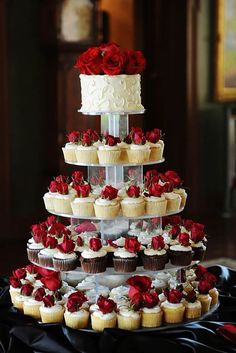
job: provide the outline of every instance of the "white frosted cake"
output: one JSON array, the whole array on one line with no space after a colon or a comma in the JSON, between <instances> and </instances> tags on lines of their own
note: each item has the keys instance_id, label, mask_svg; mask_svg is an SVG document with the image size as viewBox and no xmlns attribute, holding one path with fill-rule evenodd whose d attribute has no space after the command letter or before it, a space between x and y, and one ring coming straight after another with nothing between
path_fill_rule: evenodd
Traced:
<instances>
[{"instance_id":1,"label":"white frosted cake","mask_svg":"<svg viewBox=\"0 0 236 353\"><path fill-rule=\"evenodd\" d=\"M140 76L139 74L129 75L124 74L111 76L109 75L90 75L80 74L81 86L81 90L82 104L81 111L85 113L94 112L139 112L145 110L141 102L141 93Z\"/></svg>"}]
</instances>

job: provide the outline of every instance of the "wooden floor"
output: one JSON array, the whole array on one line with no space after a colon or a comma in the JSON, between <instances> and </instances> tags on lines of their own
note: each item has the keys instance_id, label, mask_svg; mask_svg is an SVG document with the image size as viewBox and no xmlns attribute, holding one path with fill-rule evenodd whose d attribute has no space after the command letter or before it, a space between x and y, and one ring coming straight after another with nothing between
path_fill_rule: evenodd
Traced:
<instances>
[{"instance_id":1,"label":"wooden floor","mask_svg":"<svg viewBox=\"0 0 236 353\"><path fill-rule=\"evenodd\" d=\"M236 218L229 219L225 219L218 217L217 218L201 217L201 223L205 223L208 235L208 245L205 260L220 258L230 258L236 260ZM1 242L0 272L0 275L9 275L13 269L26 265L28 263L26 251L26 242L30 234L26 230L30 227L24 222L18 226L17 229L16 235L14 236L15 240L8 240L13 238L13 234L9 234L10 238L3 236ZM22 240L17 240L17 233L23 235Z\"/></svg>"}]
</instances>

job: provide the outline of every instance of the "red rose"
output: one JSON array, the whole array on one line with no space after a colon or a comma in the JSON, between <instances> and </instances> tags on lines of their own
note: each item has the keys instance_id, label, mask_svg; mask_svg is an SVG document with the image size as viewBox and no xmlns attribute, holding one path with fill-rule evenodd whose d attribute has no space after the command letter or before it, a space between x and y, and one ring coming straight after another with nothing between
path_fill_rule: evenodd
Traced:
<instances>
[{"instance_id":1,"label":"red rose","mask_svg":"<svg viewBox=\"0 0 236 353\"><path fill-rule=\"evenodd\" d=\"M49 187L49 191L52 193L56 193L57 191L58 183L55 181L51 181Z\"/></svg>"},{"instance_id":2,"label":"red rose","mask_svg":"<svg viewBox=\"0 0 236 353\"><path fill-rule=\"evenodd\" d=\"M47 235L46 231L42 230L37 230L39 231L35 231L33 235L33 240L34 238L35 243L42 243L46 237Z\"/></svg>"},{"instance_id":3,"label":"red rose","mask_svg":"<svg viewBox=\"0 0 236 353\"><path fill-rule=\"evenodd\" d=\"M74 187L77 193L77 196L80 197L88 197L90 193L91 189L90 185L88 184L84 184L82 185L77 185Z\"/></svg>"},{"instance_id":4,"label":"red rose","mask_svg":"<svg viewBox=\"0 0 236 353\"><path fill-rule=\"evenodd\" d=\"M98 250L102 248L102 244L101 239L97 238L90 238L89 242L89 246L91 250L96 251L100 251Z\"/></svg>"},{"instance_id":5,"label":"red rose","mask_svg":"<svg viewBox=\"0 0 236 353\"><path fill-rule=\"evenodd\" d=\"M172 239L176 239L178 235L179 233L180 235L181 230L179 226L177 225L173 225L170 230L169 232L169 236L170 235Z\"/></svg>"},{"instance_id":6,"label":"red rose","mask_svg":"<svg viewBox=\"0 0 236 353\"><path fill-rule=\"evenodd\" d=\"M101 198L105 199L112 200L116 198L117 198L118 190L110 185L106 185L103 189L101 193Z\"/></svg>"},{"instance_id":7,"label":"red rose","mask_svg":"<svg viewBox=\"0 0 236 353\"><path fill-rule=\"evenodd\" d=\"M58 193L64 195L68 195L69 191L68 188L68 184L66 183L60 183L59 185L58 183L57 189Z\"/></svg>"},{"instance_id":8,"label":"red rose","mask_svg":"<svg viewBox=\"0 0 236 353\"><path fill-rule=\"evenodd\" d=\"M146 138L149 142L153 143L157 143L160 139L161 135L161 130L157 129L154 129L154 130L146 132Z\"/></svg>"},{"instance_id":9,"label":"red rose","mask_svg":"<svg viewBox=\"0 0 236 353\"><path fill-rule=\"evenodd\" d=\"M61 283L60 279L54 277L48 276L50 277L44 277L39 280L43 283L44 287L52 291L56 291L61 287Z\"/></svg>"},{"instance_id":10,"label":"red rose","mask_svg":"<svg viewBox=\"0 0 236 353\"><path fill-rule=\"evenodd\" d=\"M194 303L197 299L196 293L195 290L191 290L193 291L188 292L186 296L185 295L185 299L189 302Z\"/></svg>"},{"instance_id":11,"label":"red rose","mask_svg":"<svg viewBox=\"0 0 236 353\"><path fill-rule=\"evenodd\" d=\"M119 51L115 50L116 51L106 51L104 55L103 56L102 62L102 66L101 66L104 73L108 75L117 75L122 73L124 69L125 59L125 55Z\"/></svg>"},{"instance_id":12,"label":"red rose","mask_svg":"<svg viewBox=\"0 0 236 353\"><path fill-rule=\"evenodd\" d=\"M155 292L147 292L142 294L143 300L143 306L148 308L152 308L158 304L159 302L159 298L157 293Z\"/></svg>"},{"instance_id":13,"label":"red rose","mask_svg":"<svg viewBox=\"0 0 236 353\"><path fill-rule=\"evenodd\" d=\"M132 142L132 138L131 134L128 134L124 139L123 141L128 144L131 144Z\"/></svg>"},{"instance_id":14,"label":"red rose","mask_svg":"<svg viewBox=\"0 0 236 353\"><path fill-rule=\"evenodd\" d=\"M91 137L88 133L84 132L82 136L81 141L82 146L87 146L87 147L91 146L93 142Z\"/></svg>"},{"instance_id":15,"label":"red rose","mask_svg":"<svg viewBox=\"0 0 236 353\"><path fill-rule=\"evenodd\" d=\"M99 134L95 131L97 130L90 129L87 129L86 132L91 138L92 140L92 142L97 142L100 138Z\"/></svg>"},{"instance_id":16,"label":"red rose","mask_svg":"<svg viewBox=\"0 0 236 353\"><path fill-rule=\"evenodd\" d=\"M95 224L89 221L85 221L75 227L75 231L79 234L84 232L87 231L87 232L96 231L96 227Z\"/></svg>"},{"instance_id":17,"label":"red rose","mask_svg":"<svg viewBox=\"0 0 236 353\"><path fill-rule=\"evenodd\" d=\"M233 345L236 345L236 326L232 324L223 324L223 325L217 328L216 331L218 333L225 339L230 341Z\"/></svg>"},{"instance_id":18,"label":"red rose","mask_svg":"<svg viewBox=\"0 0 236 353\"><path fill-rule=\"evenodd\" d=\"M143 298L142 293L138 292L136 292L132 297L130 303L131 301L131 304L134 310L138 311L143 305Z\"/></svg>"},{"instance_id":19,"label":"red rose","mask_svg":"<svg viewBox=\"0 0 236 353\"><path fill-rule=\"evenodd\" d=\"M54 235L58 238L60 238L64 235L70 235L71 233L72 232L68 229L67 229L65 225L61 223L57 223L53 224L48 232L48 234L50 234Z\"/></svg>"},{"instance_id":20,"label":"red rose","mask_svg":"<svg viewBox=\"0 0 236 353\"><path fill-rule=\"evenodd\" d=\"M78 184L80 184L84 182L83 173L80 171L76 171L72 173L72 180L74 181Z\"/></svg>"},{"instance_id":21,"label":"red rose","mask_svg":"<svg viewBox=\"0 0 236 353\"><path fill-rule=\"evenodd\" d=\"M169 290L170 289L165 289L163 292L167 299L170 303L180 303L183 297L183 295L181 291L177 289L173 289Z\"/></svg>"},{"instance_id":22,"label":"red rose","mask_svg":"<svg viewBox=\"0 0 236 353\"><path fill-rule=\"evenodd\" d=\"M173 183L171 182L166 182L163 186L164 191L162 192L172 192L174 187Z\"/></svg>"},{"instance_id":23,"label":"red rose","mask_svg":"<svg viewBox=\"0 0 236 353\"><path fill-rule=\"evenodd\" d=\"M24 284L21 288L21 295L26 296L30 296L32 294L34 287L30 284Z\"/></svg>"},{"instance_id":24,"label":"red rose","mask_svg":"<svg viewBox=\"0 0 236 353\"><path fill-rule=\"evenodd\" d=\"M100 295L98 299L97 300L97 304L99 308L100 311L104 314L110 313L116 310L117 308L117 306L115 302L111 299L109 299Z\"/></svg>"},{"instance_id":25,"label":"red rose","mask_svg":"<svg viewBox=\"0 0 236 353\"><path fill-rule=\"evenodd\" d=\"M157 236L152 237L151 245L154 250L159 250L164 249L165 246L164 239L161 235L157 235Z\"/></svg>"},{"instance_id":26,"label":"red rose","mask_svg":"<svg viewBox=\"0 0 236 353\"><path fill-rule=\"evenodd\" d=\"M107 52L120 52L120 46L117 44L113 42L109 42L111 43L102 43L99 48L100 48L100 49L102 53L103 54Z\"/></svg>"},{"instance_id":27,"label":"red rose","mask_svg":"<svg viewBox=\"0 0 236 353\"><path fill-rule=\"evenodd\" d=\"M177 187L181 186L182 182L181 178L178 175L175 171L170 170L170 171L165 172L165 175L172 184L173 182L173 186L175 187Z\"/></svg>"},{"instance_id":28,"label":"red rose","mask_svg":"<svg viewBox=\"0 0 236 353\"><path fill-rule=\"evenodd\" d=\"M68 299L73 298L77 300L79 302L81 302L80 306L85 302L87 301L87 298L82 291L78 290L75 292L71 293L68 297Z\"/></svg>"},{"instance_id":29,"label":"red rose","mask_svg":"<svg viewBox=\"0 0 236 353\"><path fill-rule=\"evenodd\" d=\"M192 220L188 219L184 220L183 219L183 224L186 230L189 230L187 231L191 230L191 228L194 222Z\"/></svg>"},{"instance_id":30,"label":"red rose","mask_svg":"<svg viewBox=\"0 0 236 353\"><path fill-rule=\"evenodd\" d=\"M12 272L13 276L19 279L24 279L26 276L26 272L25 268L19 268Z\"/></svg>"},{"instance_id":31,"label":"red rose","mask_svg":"<svg viewBox=\"0 0 236 353\"><path fill-rule=\"evenodd\" d=\"M204 272L202 278L202 280L209 282L209 283L213 289L214 285L215 286L217 280L215 276L216 275L214 275L211 273L207 271L208 272Z\"/></svg>"},{"instance_id":32,"label":"red rose","mask_svg":"<svg viewBox=\"0 0 236 353\"><path fill-rule=\"evenodd\" d=\"M210 289L212 289L212 284L205 280L200 280L198 284L198 290L200 294L208 294Z\"/></svg>"},{"instance_id":33,"label":"red rose","mask_svg":"<svg viewBox=\"0 0 236 353\"><path fill-rule=\"evenodd\" d=\"M73 240L70 240L67 235L64 235L63 240L63 242L57 246L57 248L60 252L65 253L69 253L73 252L73 251L75 247L75 242L74 244Z\"/></svg>"},{"instance_id":34,"label":"red rose","mask_svg":"<svg viewBox=\"0 0 236 353\"><path fill-rule=\"evenodd\" d=\"M50 307L54 306L54 304L55 300L53 295L48 295L50 294L46 295L43 297L43 300L45 307Z\"/></svg>"},{"instance_id":35,"label":"red rose","mask_svg":"<svg viewBox=\"0 0 236 353\"><path fill-rule=\"evenodd\" d=\"M57 222L57 218L56 217L52 215L52 216L47 217L46 223L47 227L49 227L56 223Z\"/></svg>"},{"instance_id":36,"label":"red rose","mask_svg":"<svg viewBox=\"0 0 236 353\"><path fill-rule=\"evenodd\" d=\"M38 272L38 267L32 264L30 264L25 267L26 271L30 274L37 274Z\"/></svg>"},{"instance_id":37,"label":"red rose","mask_svg":"<svg viewBox=\"0 0 236 353\"><path fill-rule=\"evenodd\" d=\"M68 311L70 312L74 312L78 311L83 304L83 303L87 301L87 299L82 292L78 291L79 292L72 293L68 298L66 306Z\"/></svg>"},{"instance_id":38,"label":"red rose","mask_svg":"<svg viewBox=\"0 0 236 353\"><path fill-rule=\"evenodd\" d=\"M112 247L117 248L118 248L118 244L117 246L113 241L114 240L108 239L107 240L107 244Z\"/></svg>"},{"instance_id":39,"label":"red rose","mask_svg":"<svg viewBox=\"0 0 236 353\"><path fill-rule=\"evenodd\" d=\"M37 288L34 293L33 295L35 300L38 301L42 301L44 296L46 295L45 289L42 287L38 288Z\"/></svg>"},{"instance_id":40,"label":"red rose","mask_svg":"<svg viewBox=\"0 0 236 353\"><path fill-rule=\"evenodd\" d=\"M80 134L79 131L73 131L69 133L68 136L68 141L72 143L78 143Z\"/></svg>"},{"instance_id":41,"label":"red rose","mask_svg":"<svg viewBox=\"0 0 236 353\"><path fill-rule=\"evenodd\" d=\"M153 183L148 189L149 196L160 197L162 196L160 195L162 195L164 191L164 187L161 185L157 183Z\"/></svg>"},{"instance_id":42,"label":"red rose","mask_svg":"<svg viewBox=\"0 0 236 353\"><path fill-rule=\"evenodd\" d=\"M195 242L201 241L205 237L205 233L204 230L205 226L203 224L197 223L193 223L191 227L191 239Z\"/></svg>"},{"instance_id":43,"label":"red rose","mask_svg":"<svg viewBox=\"0 0 236 353\"><path fill-rule=\"evenodd\" d=\"M14 288L21 288L22 286L20 279L17 278L13 276L9 277L9 279L10 285Z\"/></svg>"},{"instance_id":44,"label":"red rose","mask_svg":"<svg viewBox=\"0 0 236 353\"><path fill-rule=\"evenodd\" d=\"M136 238L130 238L130 237L125 239L125 249L132 253L137 253L140 249L141 244L140 243Z\"/></svg>"},{"instance_id":45,"label":"red rose","mask_svg":"<svg viewBox=\"0 0 236 353\"><path fill-rule=\"evenodd\" d=\"M126 59L125 68L125 73L128 74L139 74L145 69L146 61L141 51L127 50L125 52Z\"/></svg>"},{"instance_id":46,"label":"red rose","mask_svg":"<svg viewBox=\"0 0 236 353\"><path fill-rule=\"evenodd\" d=\"M179 243L183 246L189 246L190 244L189 238L190 240L190 238L188 233L179 233L178 238Z\"/></svg>"},{"instance_id":47,"label":"red rose","mask_svg":"<svg viewBox=\"0 0 236 353\"><path fill-rule=\"evenodd\" d=\"M60 273L56 271L52 270L50 270L40 267L38 267L38 271L39 275L41 275L43 277L53 277L59 279L60 277Z\"/></svg>"},{"instance_id":48,"label":"red rose","mask_svg":"<svg viewBox=\"0 0 236 353\"><path fill-rule=\"evenodd\" d=\"M169 223L172 225L180 225L181 223L181 217L178 215L172 215L174 216L169 216Z\"/></svg>"},{"instance_id":49,"label":"red rose","mask_svg":"<svg viewBox=\"0 0 236 353\"><path fill-rule=\"evenodd\" d=\"M127 194L129 197L138 198L140 195L140 187L138 186L132 185L128 188L127 193Z\"/></svg>"},{"instance_id":50,"label":"red rose","mask_svg":"<svg viewBox=\"0 0 236 353\"><path fill-rule=\"evenodd\" d=\"M142 134L144 133L135 133L133 137L133 143L137 145L144 145L146 143L146 139L144 135Z\"/></svg>"},{"instance_id":51,"label":"red rose","mask_svg":"<svg viewBox=\"0 0 236 353\"><path fill-rule=\"evenodd\" d=\"M116 144L121 142L121 141L119 137L115 137L111 135L107 135L105 139L105 145L112 146L118 145Z\"/></svg>"},{"instance_id":52,"label":"red rose","mask_svg":"<svg viewBox=\"0 0 236 353\"><path fill-rule=\"evenodd\" d=\"M152 285L152 281L150 277L143 275L135 275L131 277L125 282L136 289L140 292L146 292L150 290Z\"/></svg>"},{"instance_id":53,"label":"red rose","mask_svg":"<svg viewBox=\"0 0 236 353\"><path fill-rule=\"evenodd\" d=\"M87 50L79 56L74 67L79 70L82 74L91 75L97 75L101 73L102 71L101 66L102 62L102 58L100 49L97 47L92 47Z\"/></svg>"},{"instance_id":54,"label":"red rose","mask_svg":"<svg viewBox=\"0 0 236 353\"><path fill-rule=\"evenodd\" d=\"M67 177L63 175L58 175L55 179L56 182L60 184L61 183L66 183L67 179Z\"/></svg>"},{"instance_id":55,"label":"red rose","mask_svg":"<svg viewBox=\"0 0 236 353\"><path fill-rule=\"evenodd\" d=\"M84 242L81 236L78 236L76 242L77 246L81 246L79 247L83 246Z\"/></svg>"},{"instance_id":56,"label":"red rose","mask_svg":"<svg viewBox=\"0 0 236 353\"><path fill-rule=\"evenodd\" d=\"M57 247L58 243L57 239L51 236L48 236L44 239L43 244L45 248L55 249Z\"/></svg>"},{"instance_id":57,"label":"red rose","mask_svg":"<svg viewBox=\"0 0 236 353\"><path fill-rule=\"evenodd\" d=\"M207 270L204 266L200 265L197 265L195 271L195 273L197 281L201 280L204 274L205 272L206 274Z\"/></svg>"}]
</instances>

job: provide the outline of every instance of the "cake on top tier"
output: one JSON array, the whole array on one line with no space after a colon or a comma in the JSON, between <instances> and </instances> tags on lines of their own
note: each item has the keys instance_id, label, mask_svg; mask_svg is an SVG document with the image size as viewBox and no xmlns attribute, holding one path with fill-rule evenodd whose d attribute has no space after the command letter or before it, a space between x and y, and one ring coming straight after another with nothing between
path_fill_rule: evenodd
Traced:
<instances>
[{"instance_id":1,"label":"cake on top tier","mask_svg":"<svg viewBox=\"0 0 236 353\"><path fill-rule=\"evenodd\" d=\"M141 112L145 110L141 102L141 96L140 73L145 69L145 59L140 51L129 50L121 51L119 46L113 42L107 44L103 44L99 47L94 47L90 48L79 56L76 63L75 68L80 71L81 91L82 104L81 111L85 113L118 112L116 113L127 112Z\"/></svg>"}]
</instances>

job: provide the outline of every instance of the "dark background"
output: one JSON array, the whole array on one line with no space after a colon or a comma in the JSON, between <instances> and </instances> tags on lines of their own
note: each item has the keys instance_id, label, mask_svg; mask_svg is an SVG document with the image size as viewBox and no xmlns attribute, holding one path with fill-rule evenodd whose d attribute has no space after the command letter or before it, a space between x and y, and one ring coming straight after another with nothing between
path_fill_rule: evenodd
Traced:
<instances>
[{"instance_id":1,"label":"dark background","mask_svg":"<svg viewBox=\"0 0 236 353\"><path fill-rule=\"evenodd\" d=\"M233 238L235 231L233 218L228 220L221 217L224 209L226 174L226 109L232 103L222 104L213 100L214 74L215 0L120 0L93 2L99 10L99 21L94 20L94 36L89 43L63 43L58 38L58 11L61 1L49 0L2 0L0 4L0 113L1 118L0 149L1 241L2 247L1 272L9 272L14 266L23 265L26 261L25 245L31 224L43 220L47 215L44 209L42 196L46 191L50 180L59 173L70 173L73 168L68 168L63 161L61 148L65 142L66 134L73 129L86 127L99 128L99 118L82 116L77 110L80 106L80 91L78 73L72 68L79 53L103 40L116 41L124 48L142 49L147 60L147 67L142 79L142 100L146 110L144 117L132 117L131 125L140 125L147 129L158 127L165 132L165 153L166 161L162 168L176 170L183 177L185 185L189 187L189 197L185 214L202 223L206 222L210 240L207 258L223 256L235 257Z\"/></svg>"}]
</instances>

